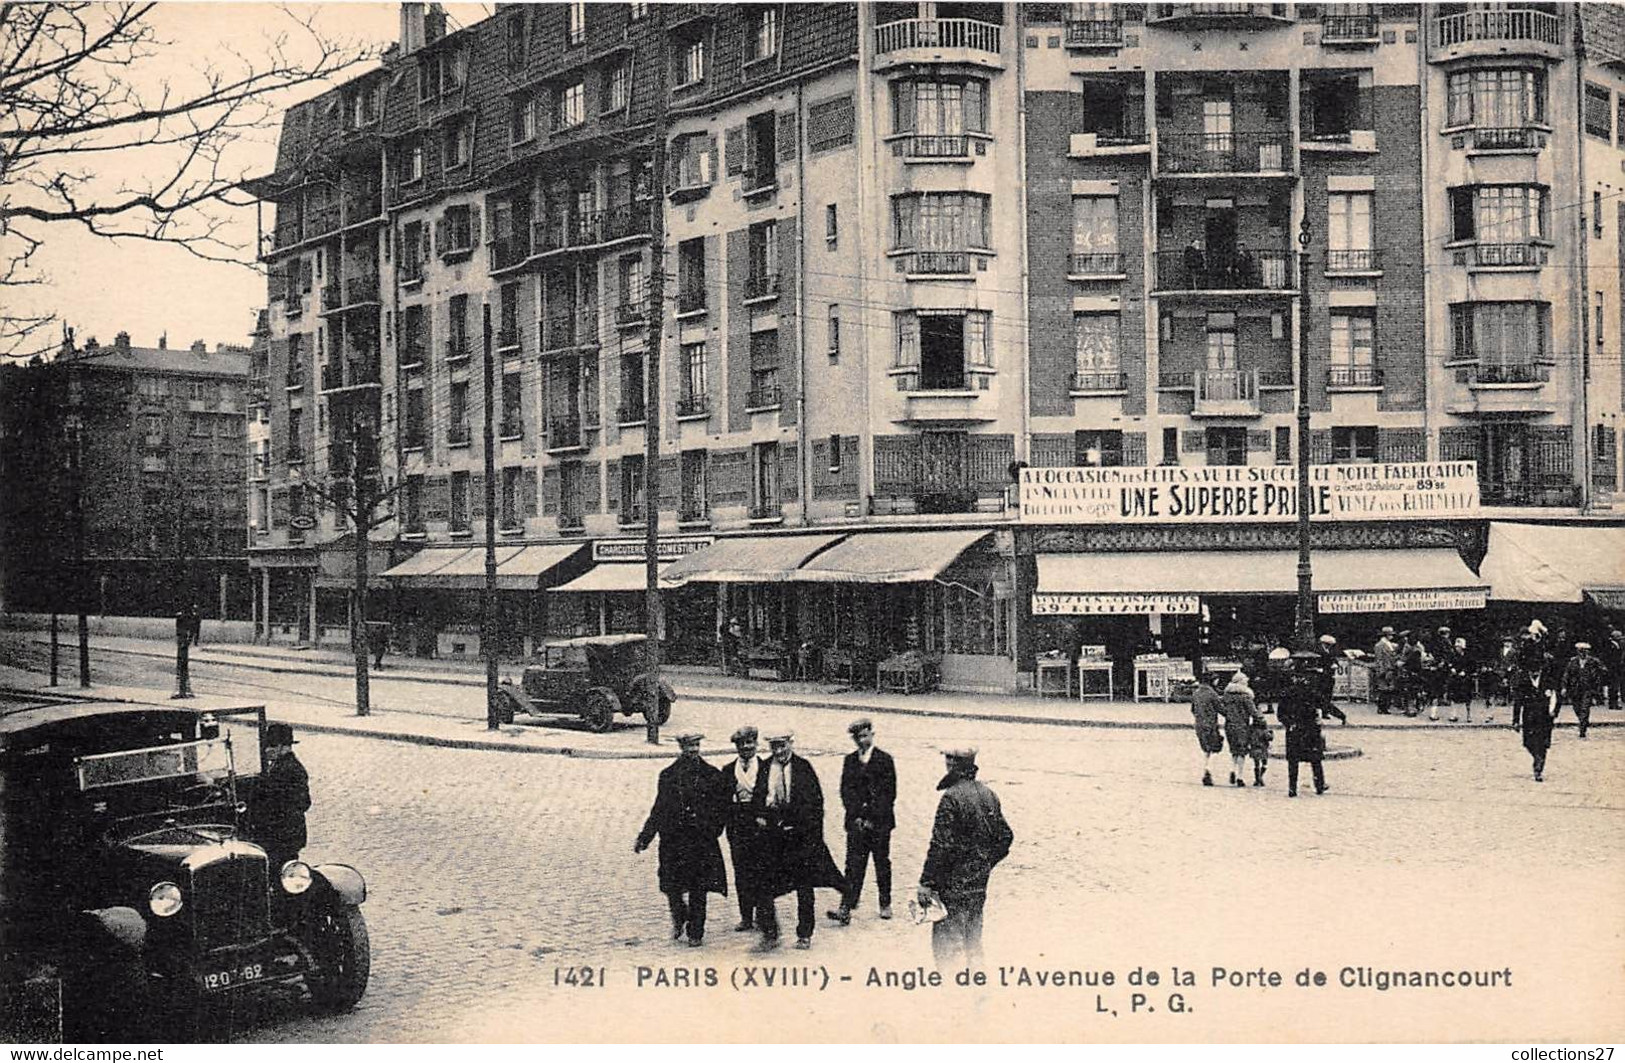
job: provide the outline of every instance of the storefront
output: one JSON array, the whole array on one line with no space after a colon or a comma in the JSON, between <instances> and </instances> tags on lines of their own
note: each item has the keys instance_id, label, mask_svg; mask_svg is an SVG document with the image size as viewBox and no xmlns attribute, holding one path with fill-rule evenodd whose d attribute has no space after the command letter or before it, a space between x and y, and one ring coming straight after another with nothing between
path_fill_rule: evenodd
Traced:
<instances>
[{"instance_id":1,"label":"storefront","mask_svg":"<svg viewBox=\"0 0 1625 1063\"><path fill-rule=\"evenodd\" d=\"M382 574L396 591L397 614L396 642L412 655L471 659L482 655L482 597L486 582L486 547L435 546L426 548ZM585 568L584 543L501 545L495 549L497 602L496 634L499 653L506 657L528 656L547 631L545 588L573 578Z\"/></svg>"},{"instance_id":2,"label":"storefront","mask_svg":"<svg viewBox=\"0 0 1625 1063\"><path fill-rule=\"evenodd\" d=\"M587 635L647 632L647 580L645 540L638 539L595 540L591 549L592 567L548 591L547 632L549 639ZM717 626L715 590L701 584L679 588L661 580L663 620L661 633L666 659L674 663L713 663ZM714 536L685 536L659 539L656 558L662 574L678 559L707 548L715 541Z\"/></svg>"},{"instance_id":3,"label":"storefront","mask_svg":"<svg viewBox=\"0 0 1625 1063\"><path fill-rule=\"evenodd\" d=\"M349 647L352 621L352 603L355 585L355 540L350 534L317 548L315 571L313 575L317 645L329 647ZM369 542L367 562L368 580L368 618L375 621L386 619L389 605L387 587L381 576L391 565L391 548L387 540Z\"/></svg>"},{"instance_id":4,"label":"storefront","mask_svg":"<svg viewBox=\"0 0 1625 1063\"><path fill-rule=\"evenodd\" d=\"M249 549L249 565L254 588L255 641L262 644L307 644L317 627L315 584L318 552L312 547Z\"/></svg>"}]
</instances>

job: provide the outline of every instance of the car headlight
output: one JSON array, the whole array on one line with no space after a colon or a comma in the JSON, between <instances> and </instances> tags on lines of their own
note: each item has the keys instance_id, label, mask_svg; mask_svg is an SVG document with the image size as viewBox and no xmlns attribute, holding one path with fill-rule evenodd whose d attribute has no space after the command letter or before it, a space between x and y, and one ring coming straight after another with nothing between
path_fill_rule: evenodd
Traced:
<instances>
[{"instance_id":1,"label":"car headlight","mask_svg":"<svg viewBox=\"0 0 1625 1063\"><path fill-rule=\"evenodd\" d=\"M182 909L184 902L180 888L172 882L160 882L149 890L148 904L151 912L160 918L172 916Z\"/></svg>"},{"instance_id":2,"label":"car headlight","mask_svg":"<svg viewBox=\"0 0 1625 1063\"><path fill-rule=\"evenodd\" d=\"M312 869L302 861L294 860L286 863L282 866L280 873L280 883L285 892L295 895L301 894L309 889L312 882Z\"/></svg>"}]
</instances>

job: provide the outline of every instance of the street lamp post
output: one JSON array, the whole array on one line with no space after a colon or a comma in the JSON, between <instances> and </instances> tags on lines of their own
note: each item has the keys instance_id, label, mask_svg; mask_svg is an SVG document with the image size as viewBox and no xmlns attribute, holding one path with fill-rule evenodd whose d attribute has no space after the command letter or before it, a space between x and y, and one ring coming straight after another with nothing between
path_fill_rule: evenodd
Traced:
<instances>
[{"instance_id":1,"label":"street lamp post","mask_svg":"<svg viewBox=\"0 0 1625 1063\"><path fill-rule=\"evenodd\" d=\"M1306 211L1299 231L1299 311L1297 369L1297 592L1294 640L1299 649L1309 650L1314 648L1314 609L1311 555L1311 522L1309 368L1310 364L1308 334L1309 310L1307 288L1310 260L1309 247L1312 237Z\"/></svg>"}]
</instances>

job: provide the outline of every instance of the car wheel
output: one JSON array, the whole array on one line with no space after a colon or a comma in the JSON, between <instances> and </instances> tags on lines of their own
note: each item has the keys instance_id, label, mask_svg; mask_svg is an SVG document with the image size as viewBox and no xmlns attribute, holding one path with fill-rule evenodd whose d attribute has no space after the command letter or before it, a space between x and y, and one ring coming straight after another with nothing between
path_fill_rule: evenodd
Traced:
<instances>
[{"instance_id":1,"label":"car wheel","mask_svg":"<svg viewBox=\"0 0 1625 1063\"><path fill-rule=\"evenodd\" d=\"M309 947L317 968L306 978L314 1006L323 1012L342 1012L352 1009L366 991L370 973L370 942L364 918L358 909L334 900L324 904L314 913L311 921Z\"/></svg>"},{"instance_id":2,"label":"car wheel","mask_svg":"<svg viewBox=\"0 0 1625 1063\"><path fill-rule=\"evenodd\" d=\"M646 707L644 711L646 722L651 723L655 726L664 726L670 719L672 704L671 699L661 693L658 700L658 712L655 719L650 720L651 711Z\"/></svg>"},{"instance_id":3,"label":"car wheel","mask_svg":"<svg viewBox=\"0 0 1625 1063\"><path fill-rule=\"evenodd\" d=\"M613 692L604 687L590 689L586 694L583 716L589 728L596 733L605 733L609 731L620 708L618 699Z\"/></svg>"}]
</instances>

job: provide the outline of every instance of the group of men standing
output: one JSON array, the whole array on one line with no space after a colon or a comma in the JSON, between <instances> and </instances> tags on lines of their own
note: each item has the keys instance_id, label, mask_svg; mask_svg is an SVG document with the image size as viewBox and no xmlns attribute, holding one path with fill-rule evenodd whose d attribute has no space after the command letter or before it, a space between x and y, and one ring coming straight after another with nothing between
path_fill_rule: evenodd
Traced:
<instances>
[{"instance_id":1,"label":"group of men standing","mask_svg":"<svg viewBox=\"0 0 1625 1063\"><path fill-rule=\"evenodd\" d=\"M760 932L759 950L772 950L781 943L776 899L792 892L796 897L796 948L810 949L816 925L816 888L839 889L841 902L825 916L842 927L850 924L859 902L869 863L873 862L881 919L892 919L891 837L896 825L897 774L893 757L875 745L873 722L860 718L847 727L855 748L844 758L840 788L846 837L846 873L838 870L824 839L824 794L813 764L794 752L794 734L783 730L768 735L769 757L759 757L759 730L745 725L731 735L737 756L717 770L700 756L701 733L690 731L678 734L679 757L660 773L654 805L633 847L640 853L659 837L659 884L670 906L673 938L697 947L704 942L708 893L728 894L728 884L719 839L726 834L740 919L734 930ZM1014 841L995 794L977 780L974 748L945 749L947 770L918 895L920 905L939 904L947 913L933 927L933 946L940 966L950 967L961 958L979 966L982 914L989 875Z\"/></svg>"}]
</instances>

